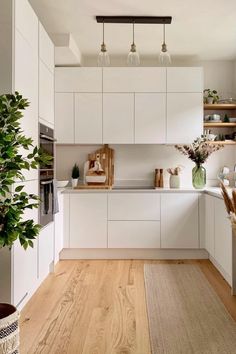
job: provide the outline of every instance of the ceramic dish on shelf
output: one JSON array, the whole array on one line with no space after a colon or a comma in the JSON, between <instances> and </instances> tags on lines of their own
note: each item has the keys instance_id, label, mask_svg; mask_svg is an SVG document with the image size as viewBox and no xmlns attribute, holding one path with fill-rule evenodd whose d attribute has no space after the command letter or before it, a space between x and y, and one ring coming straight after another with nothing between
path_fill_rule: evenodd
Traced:
<instances>
[{"instance_id":1,"label":"ceramic dish on shelf","mask_svg":"<svg viewBox=\"0 0 236 354\"><path fill-rule=\"evenodd\" d=\"M236 123L236 118L229 118L229 122L232 123Z\"/></svg>"}]
</instances>

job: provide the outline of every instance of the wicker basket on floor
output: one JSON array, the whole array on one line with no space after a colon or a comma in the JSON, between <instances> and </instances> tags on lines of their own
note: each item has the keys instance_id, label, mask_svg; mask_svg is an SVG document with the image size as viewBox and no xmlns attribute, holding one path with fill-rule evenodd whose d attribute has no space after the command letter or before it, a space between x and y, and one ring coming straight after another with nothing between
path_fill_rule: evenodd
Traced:
<instances>
[{"instance_id":1,"label":"wicker basket on floor","mask_svg":"<svg viewBox=\"0 0 236 354\"><path fill-rule=\"evenodd\" d=\"M19 313L16 308L12 305L8 304L0 304L0 353L3 354L19 354L19 327L18 323L19 317Z\"/></svg>"}]
</instances>

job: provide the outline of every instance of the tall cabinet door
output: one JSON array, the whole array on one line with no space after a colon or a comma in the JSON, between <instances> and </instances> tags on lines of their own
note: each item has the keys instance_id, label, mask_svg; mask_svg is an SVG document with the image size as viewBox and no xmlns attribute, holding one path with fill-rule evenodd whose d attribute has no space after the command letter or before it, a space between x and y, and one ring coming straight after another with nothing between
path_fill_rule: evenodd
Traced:
<instances>
[{"instance_id":1,"label":"tall cabinet door","mask_svg":"<svg viewBox=\"0 0 236 354\"><path fill-rule=\"evenodd\" d=\"M57 143L62 144L74 144L74 93L56 93L55 96L55 136L57 140Z\"/></svg>"},{"instance_id":2,"label":"tall cabinet door","mask_svg":"<svg viewBox=\"0 0 236 354\"><path fill-rule=\"evenodd\" d=\"M187 144L192 142L198 137L200 137L203 131L203 114L202 93L167 93L167 143L174 143Z\"/></svg>"},{"instance_id":3,"label":"tall cabinet door","mask_svg":"<svg viewBox=\"0 0 236 354\"><path fill-rule=\"evenodd\" d=\"M103 143L124 144L129 144L134 143L134 94L130 93L104 93L103 96Z\"/></svg>"},{"instance_id":4,"label":"tall cabinet door","mask_svg":"<svg viewBox=\"0 0 236 354\"><path fill-rule=\"evenodd\" d=\"M75 96L75 143L84 144L90 143L93 144L102 144L102 93L76 93Z\"/></svg>"},{"instance_id":5,"label":"tall cabinet door","mask_svg":"<svg viewBox=\"0 0 236 354\"><path fill-rule=\"evenodd\" d=\"M166 93L136 93L135 96L135 143L140 144L147 143L152 144L165 143L166 137Z\"/></svg>"}]
</instances>

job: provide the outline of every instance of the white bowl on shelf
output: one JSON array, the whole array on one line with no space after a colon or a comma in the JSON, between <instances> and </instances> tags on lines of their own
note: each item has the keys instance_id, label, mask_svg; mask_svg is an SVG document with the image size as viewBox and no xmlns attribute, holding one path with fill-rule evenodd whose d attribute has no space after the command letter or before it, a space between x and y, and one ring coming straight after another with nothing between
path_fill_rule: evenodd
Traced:
<instances>
[{"instance_id":1,"label":"white bowl on shelf","mask_svg":"<svg viewBox=\"0 0 236 354\"><path fill-rule=\"evenodd\" d=\"M61 181L57 181L57 187L59 188L63 188L67 186L69 181L68 180L65 180Z\"/></svg>"},{"instance_id":2,"label":"white bowl on shelf","mask_svg":"<svg viewBox=\"0 0 236 354\"><path fill-rule=\"evenodd\" d=\"M236 123L236 118L229 118L229 122L232 123Z\"/></svg>"}]
</instances>

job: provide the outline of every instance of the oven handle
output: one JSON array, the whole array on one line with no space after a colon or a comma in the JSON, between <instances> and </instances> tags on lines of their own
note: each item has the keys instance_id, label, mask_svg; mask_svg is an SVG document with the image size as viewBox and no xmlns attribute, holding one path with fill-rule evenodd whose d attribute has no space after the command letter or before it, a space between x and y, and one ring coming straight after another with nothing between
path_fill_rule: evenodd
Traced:
<instances>
[{"instance_id":1,"label":"oven handle","mask_svg":"<svg viewBox=\"0 0 236 354\"><path fill-rule=\"evenodd\" d=\"M40 138L50 141L54 142L58 141L54 138L44 134L40 134Z\"/></svg>"},{"instance_id":2,"label":"oven handle","mask_svg":"<svg viewBox=\"0 0 236 354\"><path fill-rule=\"evenodd\" d=\"M49 180L47 181L40 181L41 186L42 185L45 185L53 183L53 180Z\"/></svg>"}]
</instances>

